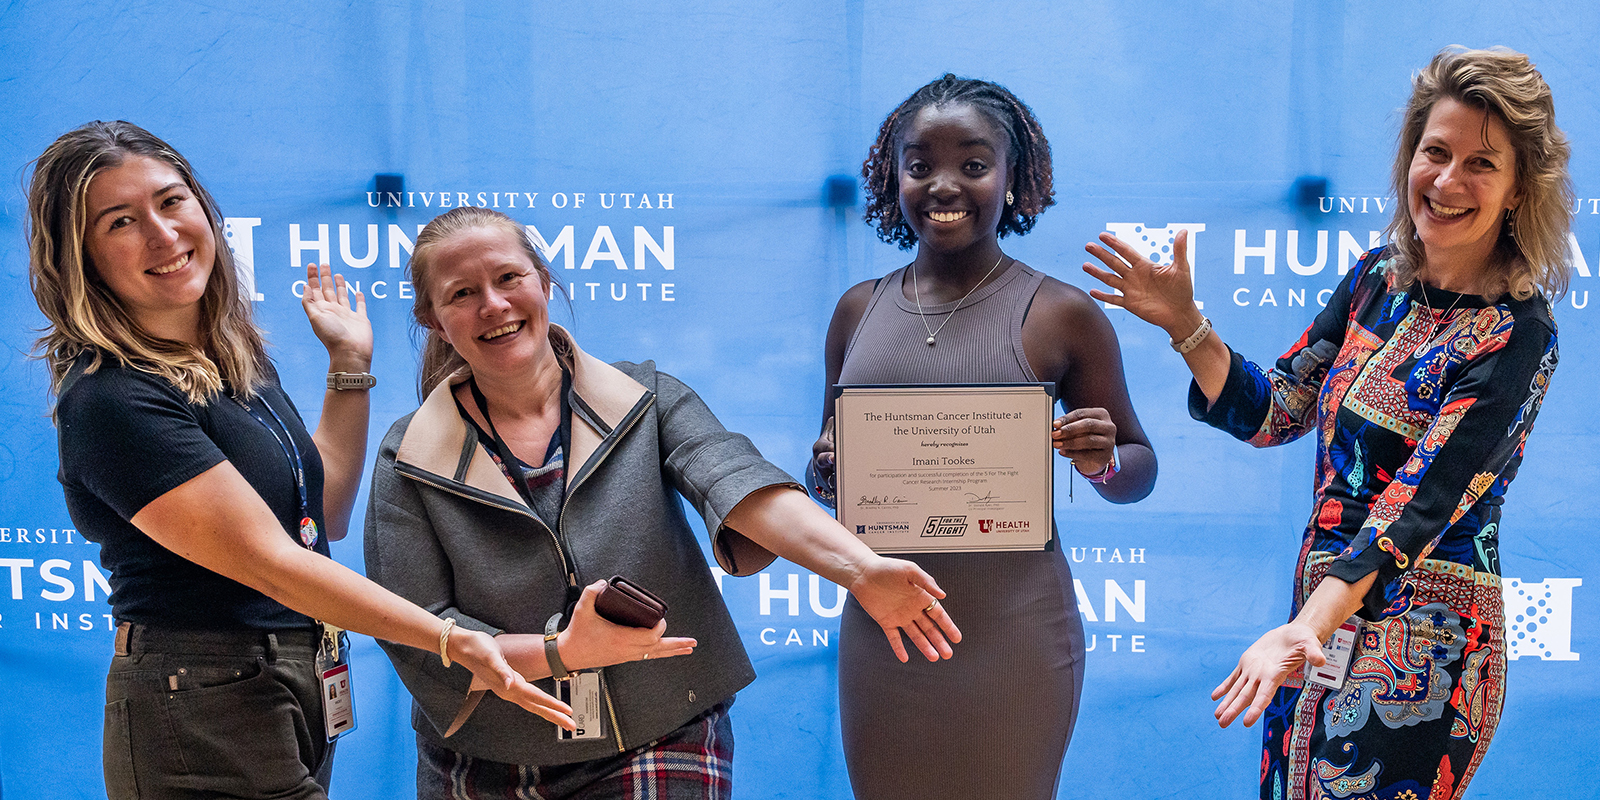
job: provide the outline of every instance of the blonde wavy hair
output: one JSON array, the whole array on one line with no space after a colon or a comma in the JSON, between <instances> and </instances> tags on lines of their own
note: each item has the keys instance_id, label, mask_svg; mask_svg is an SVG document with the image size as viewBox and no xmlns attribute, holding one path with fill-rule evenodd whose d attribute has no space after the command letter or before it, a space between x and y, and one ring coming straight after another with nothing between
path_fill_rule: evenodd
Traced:
<instances>
[{"instance_id":1,"label":"blonde wavy hair","mask_svg":"<svg viewBox=\"0 0 1600 800\"><path fill-rule=\"evenodd\" d=\"M467 366L465 359L435 330L434 291L437 281L434 274L436 248L456 235L477 228L500 229L512 235L535 268L546 296L550 295L552 279L548 268L521 223L498 211L472 206L462 206L440 215L429 222L417 236L407 270L413 289L413 320L425 334L419 378L419 399L425 399L437 385Z\"/></svg>"},{"instance_id":2,"label":"blonde wavy hair","mask_svg":"<svg viewBox=\"0 0 1600 800\"><path fill-rule=\"evenodd\" d=\"M68 370L84 353L91 356L86 372L97 371L106 359L162 377L183 392L192 403L205 404L227 384L236 392L249 397L265 382L265 339L253 322L251 308L243 295L215 201L196 178L190 164L167 143L140 127L124 121L95 121L62 135L36 159L27 190L30 284L37 303L48 322L35 344L35 355L47 361L52 376L52 392L58 394ZM101 171L117 167L133 156L153 158L172 167L202 204L216 243L216 256L200 305L200 346L155 336L139 325L116 294L103 282L86 250L88 186Z\"/></svg>"},{"instance_id":3,"label":"blonde wavy hair","mask_svg":"<svg viewBox=\"0 0 1600 800\"><path fill-rule=\"evenodd\" d=\"M1413 79L1413 92L1407 105L1392 173L1393 188L1399 201L1387 233L1398 255L1390 271L1395 287L1408 287L1426 264L1426 253L1409 210L1408 172L1434 104L1448 97L1466 106L1491 112L1505 125L1514 152L1515 182L1523 201L1506 222L1490 258L1490 269L1502 278L1508 291L1518 299L1527 299L1541 289L1548 298L1559 298L1567 289L1571 267L1567 243L1575 194L1567 168L1570 152L1566 135L1556 126L1551 90L1527 56L1504 47L1475 50L1453 45L1440 51Z\"/></svg>"}]
</instances>

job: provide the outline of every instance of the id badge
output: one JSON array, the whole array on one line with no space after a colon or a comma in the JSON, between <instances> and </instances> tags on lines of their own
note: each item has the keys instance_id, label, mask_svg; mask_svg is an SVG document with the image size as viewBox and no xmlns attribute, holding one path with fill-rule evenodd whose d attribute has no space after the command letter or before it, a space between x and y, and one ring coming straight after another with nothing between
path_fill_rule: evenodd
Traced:
<instances>
[{"instance_id":1,"label":"id badge","mask_svg":"<svg viewBox=\"0 0 1600 800\"><path fill-rule=\"evenodd\" d=\"M1323 645L1323 653L1327 662L1321 667L1312 668L1307 664L1306 677L1307 681L1332 689L1339 689L1343 684L1360 629L1361 621L1360 617L1352 616L1343 623Z\"/></svg>"},{"instance_id":2,"label":"id badge","mask_svg":"<svg viewBox=\"0 0 1600 800\"><path fill-rule=\"evenodd\" d=\"M600 677L598 671L587 671L575 674L570 680L556 682L556 697L573 708L573 717L577 730L569 731L558 726L556 730L558 741L575 741L597 739L603 737Z\"/></svg>"},{"instance_id":3,"label":"id badge","mask_svg":"<svg viewBox=\"0 0 1600 800\"><path fill-rule=\"evenodd\" d=\"M356 729L350 668L347 659L348 640L345 631L324 623L324 636L316 657L316 667L320 678L322 707L327 739L331 742Z\"/></svg>"}]
</instances>

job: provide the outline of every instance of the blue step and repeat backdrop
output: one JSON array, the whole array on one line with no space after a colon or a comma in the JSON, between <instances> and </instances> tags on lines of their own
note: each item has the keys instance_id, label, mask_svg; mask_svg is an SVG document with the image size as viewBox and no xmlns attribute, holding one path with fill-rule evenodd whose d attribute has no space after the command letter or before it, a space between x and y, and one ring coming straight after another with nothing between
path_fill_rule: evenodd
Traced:
<instances>
[{"instance_id":1,"label":"blue step and repeat backdrop","mask_svg":"<svg viewBox=\"0 0 1600 800\"><path fill-rule=\"evenodd\" d=\"M219 200L287 387L310 421L318 415L325 361L296 303L305 261L330 261L367 292L378 340L373 438L415 406L415 350L403 264L419 227L442 209L466 204L501 208L537 231L571 300L577 338L603 359L653 359L697 388L730 428L748 433L775 463L800 473L817 429L824 327L843 289L902 265L908 256L875 240L850 192L828 192L830 175L852 184L881 118L912 90L946 70L1001 81L1034 107L1053 145L1059 205L1006 251L1063 280L1084 287L1082 244L1103 229L1161 244L1180 226L1193 232L1198 298L1230 344L1261 361L1288 347L1360 251L1379 241L1394 202L1386 180L1410 75L1444 44L1504 44L1529 53L1553 87L1577 186L1573 290L1558 306L1563 356L1500 533L1513 626L1507 712L1470 797L1596 796L1598 728L1574 712L1597 701L1595 601L1600 579L1591 526L1600 509L1594 399L1600 258L1600 12L1592 2L1433 4L1358 2L1011 3L789 2L584 3L462 2L114 4L13 0L0 6L0 560L0 793L13 798L99 798L103 673L112 647L106 576L63 509L45 366L28 356L40 317L28 291L22 183L27 164L59 133L91 119L129 118L185 152ZM1217 730L1206 695L1259 632L1285 619L1299 535L1310 508L1311 442L1257 452L1186 418L1186 372L1160 332L1113 310L1133 397L1162 463L1154 494L1125 508L1058 486L1060 528L1076 575L1089 649L1084 705L1061 783L1061 798L1253 797L1260 755L1256 730ZM847 797L834 695L840 589L784 562L758 576L721 583L761 677L738 701L736 779L741 797ZM340 744L334 798L408 798L414 765L407 696L371 640L356 640L359 731ZM374 193L376 174L403 175L402 193ZM334 553L360 570L359 532Z\"/></svg>"}]
</instances>

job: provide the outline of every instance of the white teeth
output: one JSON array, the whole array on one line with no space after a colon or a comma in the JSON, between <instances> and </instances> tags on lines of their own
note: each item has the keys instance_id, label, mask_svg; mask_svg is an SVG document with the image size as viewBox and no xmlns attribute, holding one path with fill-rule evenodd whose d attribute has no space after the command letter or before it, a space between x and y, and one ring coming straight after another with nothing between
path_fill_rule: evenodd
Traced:
<instances>
[{"instance_id":1,"label":"white teeth","mask_svg":"<svg viewBox=\"0 0 1600 800\"><path fill-rule=\"evenodd\" d=\"M1460 208L1444 206L1429 198L1426 199L1432 211L1440 216L1449 217L1456 217L1466 213L1472 209L1468 208Z\"/></svg>"},{"instance_id":2,"label":"white teeth","mask_svg":"<svg viewBox=\"0 0 1600 800\"><path fill-rule=\"evenodd\" d=\"M479 337L485 341L494 339L520 330L523 325L522 321L505 325L495 329Z\"/></svg>"},{"instance_id":3,"label":"white teeth","mask_svg":"<svg viewBox=\"0 0 1600 800\"><path fill-rule=\"evenodd\" d=\"M957 221L967 216L969 212L963 211L933 211L928 214L930 218L937 222L944 223Z\"/></svg>"},{"instance_id":4,"label":"white teeth","mask_svg":"<svg viewBox=\"0 0 1600 800\"><path fill-rule=\"evenodd\" d=\"M164 275L180 269L188 263L192 254L187 253L170 263L148 270L149 273L156 275Z\"/></svg>"}]
</instances>

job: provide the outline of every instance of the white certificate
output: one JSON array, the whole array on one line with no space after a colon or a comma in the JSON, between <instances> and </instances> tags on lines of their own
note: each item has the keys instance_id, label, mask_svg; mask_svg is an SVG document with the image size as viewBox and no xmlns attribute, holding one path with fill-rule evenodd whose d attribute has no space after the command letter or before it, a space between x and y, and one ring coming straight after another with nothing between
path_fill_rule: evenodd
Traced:
<instances>
[{"instance_id":1,"label":"white certificate","mask_svg":"<svg viewBox=\"0 0 1600 800\"><path fill-rule=\"evenodd\" d=\"M1050 384L986 384L980 385L836 386L835 413L837 510L839 521L877 552L929 552L1042 550L1051 539L1053 502L1053 451L1050 444L1053 402Z\"/></svg>"}]
</instances>

